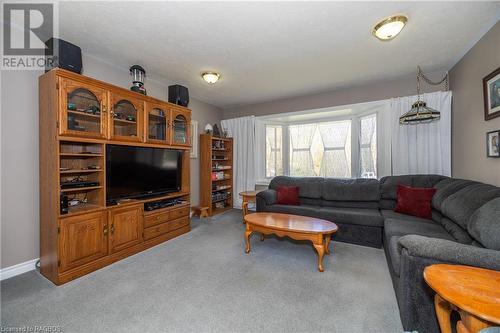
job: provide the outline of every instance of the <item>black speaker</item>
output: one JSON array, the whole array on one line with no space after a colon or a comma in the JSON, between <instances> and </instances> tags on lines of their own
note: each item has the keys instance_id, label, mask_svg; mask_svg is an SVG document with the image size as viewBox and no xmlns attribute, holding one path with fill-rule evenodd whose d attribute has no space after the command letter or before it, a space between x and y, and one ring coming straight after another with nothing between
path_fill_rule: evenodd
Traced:
<instances>
[{"instance_id":1,"label":"black speaker","mask_svg":"<svg viewBox=\"0 0 500 333\"><path fill-rule=\"evenodd\" d=\"M53 62L51 65L47 60L46 72L52 69L57 67L65 69L76 73L81 74L82 68L82 57L81 48L71 43L61 39L51 38L45 43L47 47L46 52L46 56L49 57L53 56Z\"/></svg>"},{"instance_id":2,"label":"black speaker","mask_svg":"<svg viewBox=\"0 0 500 333\"><path fill-rule=\"evenodd\" d=\"M68 212L68 204L69 206L68 200L68 196L66 195L61 194L60 197L60 213L61 215L69 213Z\"/></svg>"},{"instance_id":3,"label":"black speaker","mask_svg":"<svg viewBox=\"0 0 500 333\"><path fill-rule=\"evenodd\" d=\"M168 99L170 103L172 103L186 107L188 106L189 100L189 95L188 88L185 87L180 85L172 85L168 87Z\"/></svg>"}]
</instances>

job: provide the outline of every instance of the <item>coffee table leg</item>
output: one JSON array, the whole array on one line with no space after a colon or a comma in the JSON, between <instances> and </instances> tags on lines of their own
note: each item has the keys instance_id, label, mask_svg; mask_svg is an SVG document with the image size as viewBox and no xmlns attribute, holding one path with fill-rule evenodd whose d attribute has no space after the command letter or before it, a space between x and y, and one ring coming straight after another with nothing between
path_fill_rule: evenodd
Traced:
<instances>
[{"instance_id":1,"label":"coffee table leg","mask_svg":"<svg viewBox=\"0 0 500 333\"><path fill-rule=\"evenodd\" d=\"M265 236L262 232L261 235L260 240L263 241L264 241L265 237Z\"/></svg>"},{"instance_id":2,"label":"coffee table leg","mask_svg":"<svg viewBox=\"0 0 500 333\"><path fill-rule=\"evenodd\" d=\"M245 242L246 246L245 253L249 253L250 251L250 240L249 238L252 233L252 231L248 229L248 227L247 226L247 230L245 230L245 235L244 233L245 238ZM248 226L248 224L246 225Z\"/></svg>"},{"instance_id":3,"label":"coffee table leg","mask_svg":"<svg viewBox=\"0 0 500 333\"><path fill-rule=\"evenodd\" d=\"M328 255L330 255L330 252L329 247L331 239L331 235L329 234L325 236L325 253Z\"/></svg>"},{"instance_id":4,"label":"coffee table leg","mask_svg":"<svg viewBox=\"0 0 500 333\"><path fill-rule=\"evenodd\" d=\"M318 269L321 273L322 272L324 271L323 264L323 258L325 251L325 249L324 244L317 244L313 243L313 245L316 250L318 254Z\"/></svg>"}]
</instances>

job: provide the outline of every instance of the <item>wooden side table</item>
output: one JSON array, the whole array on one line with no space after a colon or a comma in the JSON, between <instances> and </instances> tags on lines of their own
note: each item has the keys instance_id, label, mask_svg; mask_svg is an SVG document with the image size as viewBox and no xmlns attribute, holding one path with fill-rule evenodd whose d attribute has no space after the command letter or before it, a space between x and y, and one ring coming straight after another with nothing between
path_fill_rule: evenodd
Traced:
<instances>
[{"instance_id":1,"label":"wooden side table","mask_svg":"<svg viewBox=\"0 0 500 333\"><path fill-rule=\"evenodd\" d=\"M255 203L256 201L256 195L261 191L244 191L239 193L239 194L242 198L242 204L243 216L244 216L248 214L248 203Z\"/></svg>"},{"instance_id":2,"label":"wooden side table","mask_svg":"<svg viewBox=\"0 0 500 333\"><path fill-rule=\"evenodd\" d=\"M451 327L450 316L452 310L458 311L461 318L456 327L458 333L475 333L485 328L492 326L500 325L500 272L468 266L454 265L439 264L426 267L424 271L424 278L428 285L436 292L435 299L435 308L440 328L442 333L452 333Z\"/></svg>"}]
</instances>

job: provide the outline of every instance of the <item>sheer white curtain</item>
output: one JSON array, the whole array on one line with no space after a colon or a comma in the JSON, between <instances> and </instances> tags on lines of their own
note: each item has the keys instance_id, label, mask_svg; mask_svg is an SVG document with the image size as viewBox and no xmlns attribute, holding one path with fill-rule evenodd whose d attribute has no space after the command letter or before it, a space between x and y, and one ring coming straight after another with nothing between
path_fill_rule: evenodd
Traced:
<instances>
[{"instance_id":1,"label":"sheer white curtain","mask_svg":"<svg viewBox=\"0 0 500 333\"><path fill-rule=\"evenodd\" d=\"M411 125L399 125L399 117L410 110L413 103L417 100L417 96L412 96L396 98L391 99L391 122L392 128L391 139L392 161L392 175L411 174L439 174L449 176L451 175L451 101L452 95L451 91L441 91L422 95L422 99L430 107L440 111L441 116L440 120L427 123Z\"/></svg>"},{"instance_id":2,"label":"sheer white curtain","mask_svg":"<svg viewBox=\"0 0 500 333\"><path fill-rule=\"evenodd\" d=\"M248 117L244 117L225 120L221 121L222 128L228 131L228 132L233 138L233 161L234 165L233 176L233 200L235 208L241 208L242 204L242 200L239 194L241 191L255 190L256 177L255 166L255 148L256 144L255 139L255 116L250 116Z\"/></svg>"}]
</instances>

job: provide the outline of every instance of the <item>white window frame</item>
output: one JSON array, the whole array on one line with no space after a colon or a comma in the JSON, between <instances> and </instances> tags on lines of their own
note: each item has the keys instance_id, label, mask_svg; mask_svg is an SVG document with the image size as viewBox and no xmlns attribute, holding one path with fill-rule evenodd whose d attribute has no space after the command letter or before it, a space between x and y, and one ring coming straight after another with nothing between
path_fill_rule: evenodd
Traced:
<instances>
[{"instance_id":1,"label":"white window frame","mask_svg":"<svg viewBox=\"0 0 500 333\"><path fill-rule=\"evenodd\" d=\"M265 125L278 125L282 126L283 139L282 143L283 175L289 175L289 137L288 126L293 125L340 121L347 120L351 120L351 178L360 178L361 165L360 162L360 132L361 118L375 114L376 118L377 161L376 166L377 179L390 174L390 138L386 134L389 130L383 131L382 126L387 123L388 105L388 101L379 101L374 103L374 107L362 112L357 113L353 115L321 118L299 121L292 121L282 122L274 121L268 117L260 117L256 119L256 134L257 154L255 163L257 180L257 185L268 185L270 181L273 177L266 177L266 136Z\"/></svg>"}]
</instances>

